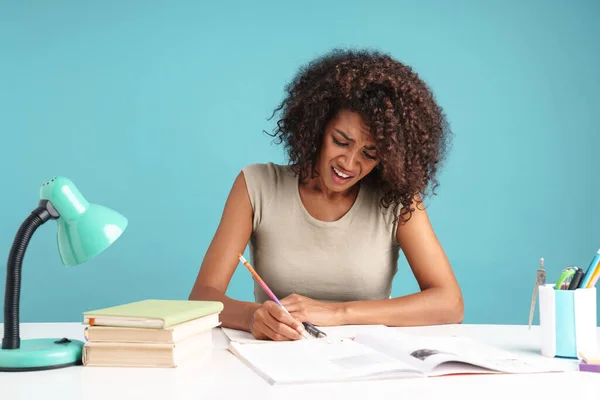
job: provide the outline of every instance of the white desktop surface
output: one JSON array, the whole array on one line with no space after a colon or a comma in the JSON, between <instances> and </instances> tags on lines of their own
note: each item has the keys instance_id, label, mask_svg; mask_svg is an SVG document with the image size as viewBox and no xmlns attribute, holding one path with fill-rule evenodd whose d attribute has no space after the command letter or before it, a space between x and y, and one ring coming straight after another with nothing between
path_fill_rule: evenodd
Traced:
<instances>
[{"instance_id":1,"label":"white desktop surface","mask_svg":"<svg viewBox=\"0 0 600 400\"><path fill-rule=\"evenodd\" d=\"M0 399L81 400L159 399L163 400L194 399L276 399L280 400L299 399L305 400L320 399L397 399L442 400L454 395L461 399L528 399L600 399L600 373L578 372L518 375L499 374L489 375L464 375L428 378L416 378L357 382L271 386L227 350L228 339L219 327L213 330L215 348L210 350L204 359L184 367L169 369L86 367L78 366L38 372L0 372ZM539 327L492 325L447 325L443 326L399 328L413 334L442 335L459 334L530 355L540 355ZM50 337L64 337L83 340L83 325L79 323L21 323L21 338ZM576 360L564 360L564 364L575 367ZM597 328L597 337L600 345L600 328Z\"/></svg>"}]
</instances>

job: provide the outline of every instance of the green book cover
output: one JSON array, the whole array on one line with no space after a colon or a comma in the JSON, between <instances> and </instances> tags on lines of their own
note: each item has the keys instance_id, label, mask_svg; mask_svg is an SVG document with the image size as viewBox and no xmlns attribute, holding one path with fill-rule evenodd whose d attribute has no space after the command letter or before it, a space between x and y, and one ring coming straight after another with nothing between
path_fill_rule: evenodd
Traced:
<instances>
[{"instance_id":1,"label":"green book cover","mask_svg":"<svg viewBox=\"0 0 600 400\"><path fill-rule=\"evenodd\" d=\"M222 311L223 305L221 302L211 301L175 300L166 300L148 299L139 301L101 309L84 312L83 315L85 319L107 317L130 319L157 319L163 321L162 328L165 328Z\"/></svg>"}]
</instances>

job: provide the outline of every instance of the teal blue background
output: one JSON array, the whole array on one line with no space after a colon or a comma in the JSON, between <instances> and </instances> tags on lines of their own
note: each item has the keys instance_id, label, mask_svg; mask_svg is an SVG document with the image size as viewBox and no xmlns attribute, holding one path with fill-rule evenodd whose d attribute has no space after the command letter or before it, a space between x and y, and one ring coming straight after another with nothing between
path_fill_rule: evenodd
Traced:
<instances>
[{"instance_id":1,"label":"teal blue background","mask_svg":"<svg viewBox=\"0 0 600 400\"><path fill-rule=\"evenodd\" d=\"M365 46L384 50L413 66L433 88L455 131L452 149L440 179L439 195L428 202L431 219L459 279L465 297L465 323L526 324L539 257L545 257L550 281L567 265L587 266L600 246L600 135L597 117L600 104L600 8L595 1L341 1L320 2L168 1L0 1L0 166L3 178L0 200L0 259L5 261L19 224L37 204L40 184L56 174L71 178L89 201L112 207L128 217L130 225L122 238L104 253L80 267L63 268L56 249L56 224L46 223L33 238L25 259L21 303L22 321L80 321L82 311L147 298L187 298L237 172L248 163L273 161L285 163L285 154L262 130L272 130L271 112L283 96L283 87L302 64L336 46ZM238 267L227 294L239 299L252 300L251 278L244 269ZM403 257L392 294L398 296L419 290ZM0 273L3 297L5 268Z\"/></svg>"}]
</instances>

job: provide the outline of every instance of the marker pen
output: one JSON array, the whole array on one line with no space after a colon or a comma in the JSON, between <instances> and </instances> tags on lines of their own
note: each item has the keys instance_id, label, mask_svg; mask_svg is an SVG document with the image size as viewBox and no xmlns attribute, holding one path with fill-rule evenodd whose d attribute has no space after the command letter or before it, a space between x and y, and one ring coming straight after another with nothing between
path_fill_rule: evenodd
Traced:
<instances>
[{"instance_id":1,"label":"marker pen","mask_svg":"<svg viewBox=\"0 0 600 400\"><path fill-rule=\"evenodd\" d=\"M584 275L583 270L579 268L577 268L574 274L568 287L568 290L574 290L578 288Z\"/></svg>"}]
</instances>

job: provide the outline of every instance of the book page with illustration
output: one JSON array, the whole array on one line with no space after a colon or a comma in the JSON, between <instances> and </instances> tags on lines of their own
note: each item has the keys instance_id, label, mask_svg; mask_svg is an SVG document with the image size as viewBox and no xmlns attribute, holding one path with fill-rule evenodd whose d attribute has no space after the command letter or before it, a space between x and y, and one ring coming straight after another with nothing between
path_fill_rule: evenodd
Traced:
<instances>
[{"instance_id":1,"label":"book page with illustration","mask_svg":"<svg viewBox=\"0 0 600 400\"><path fill-rule=\"evenodd\" d=\"M544 360L525 358L522 355L507 351L464 337L415 336L399 332L381 331L376 335L367 334L357 335L355 341L377 351L404 362L428 376L441 375L456 373L489 373L494 372L513 373L553 372L560 369L556 365L552 366Z\"/></svg>"}]
</instances>

